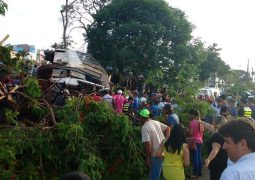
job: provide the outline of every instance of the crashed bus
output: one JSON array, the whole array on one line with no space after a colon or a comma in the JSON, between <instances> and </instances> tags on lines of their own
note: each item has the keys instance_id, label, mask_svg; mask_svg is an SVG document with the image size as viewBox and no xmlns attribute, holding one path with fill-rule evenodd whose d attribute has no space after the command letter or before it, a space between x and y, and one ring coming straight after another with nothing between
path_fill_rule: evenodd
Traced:
<instances>
[{"instance_id":1,"label":"crashed bus","mask_svg":"<svg viewBox=\"0 0 255 180\"><path fill-rule=\"evenodd\" d=\"M62 84L64 86L79 91L83 91L87 93L91 93L92 92L110 88L109 78L104 68L97 62L93 56L87 53L80 52L71 50L66 50L60 49L55 51L54 56L53 63L40 66L38 69L38 76L39 82L43 90L47 89L52 83Z\"/></svg>"}]
</instances>

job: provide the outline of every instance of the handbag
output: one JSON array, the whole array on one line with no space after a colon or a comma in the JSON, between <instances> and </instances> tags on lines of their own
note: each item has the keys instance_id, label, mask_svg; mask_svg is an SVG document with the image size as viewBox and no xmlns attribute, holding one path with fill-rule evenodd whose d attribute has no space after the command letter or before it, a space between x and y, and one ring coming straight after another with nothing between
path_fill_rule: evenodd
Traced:
<instances>
[{"instance_id":1,"label":"handbag","mask_svg":"<svg viewBox=\"0 0 255 180\"><path fill-rule=\"evenodd\" d=\"M186 138L186 139L188 146L189 150L195 150L196 148L196 144L194 139L192 138Z\"/></svg>"}]
</instances>

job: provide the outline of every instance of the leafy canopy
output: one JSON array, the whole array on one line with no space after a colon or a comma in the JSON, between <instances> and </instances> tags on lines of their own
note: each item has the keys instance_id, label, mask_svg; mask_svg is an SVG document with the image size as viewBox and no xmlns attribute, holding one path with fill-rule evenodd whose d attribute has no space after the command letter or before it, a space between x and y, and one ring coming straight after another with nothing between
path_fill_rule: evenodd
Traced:
<instances>
[{"instance_id":1,"label":"leafy canopy","mask_svg":"<svg viewBox=\"0 0 255 180\"><path fill-rule=\"evenodd\" d=\"M181 50L185 51L186 45L191 39L192 25L187 20L184 13L180 10L169 7L165 1L157 0L145 0L141 1L133 0L115 0L97 13L94 17L95 22L88 27L87 36L88 48L88 52L94 55L96 59L98 59L106 69L110 67L116 71L122 72L126 69L131 70L138 75L142 74L146 77L150 70L162 69L162 66L170 66L176 60L181 59L182 54L177 54L177 51Z\"/></svg>"}]
</instances>

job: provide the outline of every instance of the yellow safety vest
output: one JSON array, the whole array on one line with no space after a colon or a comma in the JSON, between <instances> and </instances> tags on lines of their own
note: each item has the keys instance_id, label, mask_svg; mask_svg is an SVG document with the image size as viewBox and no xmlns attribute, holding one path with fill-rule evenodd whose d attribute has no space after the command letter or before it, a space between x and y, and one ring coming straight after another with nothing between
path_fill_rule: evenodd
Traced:
<instances>
[{"instance_id":1,"label":"yellow safety vest","mask_svg":"<svg viewBox=\"0 0 255 180\"><path fill-rule=\"evenodd\" d=\"M244 117L251 117L252 113L252 110L248 107L244 107Z\"/></svg>"}]
</instances>

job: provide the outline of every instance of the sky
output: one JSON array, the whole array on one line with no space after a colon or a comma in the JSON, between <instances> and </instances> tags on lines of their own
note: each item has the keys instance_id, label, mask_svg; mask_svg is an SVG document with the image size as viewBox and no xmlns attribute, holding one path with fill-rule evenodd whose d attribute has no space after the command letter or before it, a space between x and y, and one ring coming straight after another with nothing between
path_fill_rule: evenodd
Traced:
<instances>
[{"instance_id":1,"label":"sky","mask_svg":"<svg viewBox=\"0 0 255 180\"><path fill-rule=\"evenodd\" d=\"M199 38L208 46L214 43L218 44L218 48L221 48L220 55L223 61L233 69L241 69L246 70L247 68L248 58L250 63L250 68L255 67L255 52L254 48L255 38L255 25L254 21L255 13L253 0L171 0L167 0L170 6L180 9L185 12L188 20L196 27L192 34L194 38ZM49 48L54 42L60 42L62 34L61 13L60 15L61 4L64 4L65 0L5 0L9 8L5 16L0 16L0 40L7 34L11 35L6 42L8 44L26 44L35 45L38 49L42 48L43 49ZM82 40L81 33L77 32L72 35L77 43L76 47L80 49Z\"/></svg>"}]
</instances>

